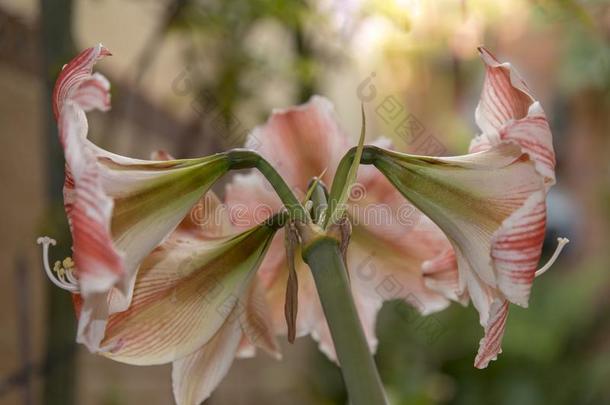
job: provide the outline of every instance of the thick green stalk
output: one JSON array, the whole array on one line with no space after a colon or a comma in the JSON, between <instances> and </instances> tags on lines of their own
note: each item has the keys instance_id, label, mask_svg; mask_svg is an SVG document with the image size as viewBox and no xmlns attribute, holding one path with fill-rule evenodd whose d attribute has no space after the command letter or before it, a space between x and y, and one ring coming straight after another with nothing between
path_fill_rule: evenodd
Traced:
<instances>
[{"instance_id":1,"label":"thick green stalk","mask_svg":"<svg viewBox=\"0 0 610 405\"><path fill-rule=\"evenodd\" d=\"M297 220L303 222L308 222L309 215L306 213L305 209L281 176L265 159L253 150L243 149L233 149L227 153L230 163L230 168L234 170L241 169L255 168L261 172L273 187L289 213L290 220Z\"/></svg>"},{"instance_id":2,"label":"thick green stalk","mask_svg":"<svg viewBox=\"0 0 610 405\"><path fill-rule=\"evenodd\" d=\"M327 236L320 236L303 248L303 258L311 269L326 318L329 326L349 397L351 405L380 405L387 404L382 384L364 334L351 293L346 268L340 253L338 240Z\"/></svg>"}]
</instances>

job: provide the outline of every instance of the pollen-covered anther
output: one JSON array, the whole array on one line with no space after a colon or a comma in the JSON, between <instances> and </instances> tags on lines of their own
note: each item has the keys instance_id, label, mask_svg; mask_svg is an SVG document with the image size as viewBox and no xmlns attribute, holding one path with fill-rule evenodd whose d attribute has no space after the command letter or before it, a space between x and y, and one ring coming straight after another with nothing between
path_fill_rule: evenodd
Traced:
<instances>
[{"instance_id":1,"label":"pollen-covered anther","mask_svg":"<svg viewBox=\"0 0 610 405\"><path fill-rule=\"evenodd\" d=\"M45 236L37 238L37 243L42 245L43 251L42 253L43 257L43 263L46 274L51 281L57 286L65 290L73 292L79 292L78 280L74 275L74 263L71 257L67 257L62 261L56 261L52 270L49 264L49 246L56 246L56 241L49 237Z\"/></svg>"},{"instance_id":2,"label":"pollen-covered anther","mask_svg":"<svg viewBox=\"0 0 610 405\"><path fill-rule=\"evenodd\" d=\"M554 263L563 249L565 245L569 244L569 239L561 237L557 239L558 243L558 244L555 251L552 256L546 264L535 272L535 276L537 277L545 273Z\"/></svg>"}]
</instances>

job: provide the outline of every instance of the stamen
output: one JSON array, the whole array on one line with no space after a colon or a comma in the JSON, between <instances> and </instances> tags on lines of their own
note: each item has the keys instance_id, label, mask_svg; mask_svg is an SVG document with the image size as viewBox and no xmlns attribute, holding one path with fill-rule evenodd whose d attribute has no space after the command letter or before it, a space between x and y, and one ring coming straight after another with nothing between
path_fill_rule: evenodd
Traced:
<instances>
[{"instance_id":1,"label":"stamen","mask_svg":"<svg viewBox=\"0 0 610 405\"><path fill-rule=\"evenodd\" d=\"M73 292L79 292L78 281L73 275L74 263L70 257L64 259L62 268L62 263L58 261L55 262L52 270L49 264L49 246L56 246L56 241L49 237L45 236L37 238L37 243L42 245L43 249L43 264L47 277L57 286L65 290Z\"/></svg>"},{"instance_id":2,"label":"stamen","mask_svg":"<svg viewBox=\"0 0 610 405\"><path fill-rule=\"evenodd\" d=\"M74 277L72 268L71 270L66 272L66 276L68 280L69 283L73 284L78 285L78 280Z\"/></svg>"},{"instance_id":3,"label":"stamen","mask_svg":"<svg viewBox=\"0 0 610 405\"><path fill-rule=\"evenodd\" d=\"M546 264L541 268L535 272L535 276L537 277L545 273L554 263L563 249L565 245L569 243L569 240L566 238L559 238L557 239L558 243L558 246L557 246L555 251L552 256Z\"/></svg>"}]
</instances>

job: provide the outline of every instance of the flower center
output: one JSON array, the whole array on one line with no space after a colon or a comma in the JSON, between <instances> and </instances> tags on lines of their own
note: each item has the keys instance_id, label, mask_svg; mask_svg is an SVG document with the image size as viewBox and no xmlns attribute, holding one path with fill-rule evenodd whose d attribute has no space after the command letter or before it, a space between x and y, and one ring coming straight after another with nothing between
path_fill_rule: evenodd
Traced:
<instances>
[{"instance_id":1,"label":"flower center","mask_svg":"<svg viewBox=\"0 0 610 405\"><path fill-rule=\"evenodd\" d=\"M37 243L42 245L43 262L45 271L49 279L57 286L65 290L73 292L79 292L78 280L74 275L75 266L74 268L74 263L71 257L67 257L62 261L56 261L52 270L49 264L49 246L56 246L56 241L49 237L45 236L37 238Z\"/></svg>"}]
</instances>

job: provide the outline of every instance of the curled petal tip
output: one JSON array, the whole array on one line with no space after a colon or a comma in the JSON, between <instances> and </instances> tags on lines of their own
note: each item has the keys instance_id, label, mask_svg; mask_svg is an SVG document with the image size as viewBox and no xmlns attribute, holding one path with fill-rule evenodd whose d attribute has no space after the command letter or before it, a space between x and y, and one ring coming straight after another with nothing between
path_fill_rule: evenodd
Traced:
<instances>
[{"instance_id":1,"label":"curled petal tip","mask_svg":"<svg viewBox=\"0 0 610 405\"><path fill-rule=\"evenodd\" d=\"M485 326L485 334L480 343L479 349L475 358L474 366L479 369L486 368L490 362L496 360L499 354L502 353L501 344L505 329L509 306L508 300L498 300L493 302L490 308L489 320Z\"/></svg>"},{"instance_id":2,"label":"curled petal tip","mask_svg":"<svg viewBox=\"0 0 610 405\"><path fill-rule=\"evenodd\" d=\"M479 369L480 370L486 369L489 365L489 363L490 363L497 360L498 356L497 355L489 359L483 360L476 359L474 364L475 368ZM498 353L499 354L501 353L501 349Z\"/></svg>"},{"instance_id":3,"label":"curled petal tip","mask_svg":"<svg viewBox=\"0 0 610 405\"><path fill-rule=\"evenodd\" d=\"M500 63L493 53L492 53L487 49L483 46L478 46L477 49L482 60L488 65L492 66L496 66L500 64Z\"/></svg>"},{"instance_id":4,"label":"curled petal tip","mask_svg":"<svg viewBox=\"0 0 610 405\"><path fill-rule=\"evenodd\" d=\"M110 85L107 79L98 73L92 73L93 67L97 61L110 54L109 50L101 44L86 49L81 52L67 64L63 66L62 70L58 77L53 90L53 111L57 121L63 108L67 101L73 101L85 112L94 109L105 111L110 108L110 95L109 91Z\"/></svg>"},{"instance_id":5,"label":"curled petal tip","mask_svg":"<svg viewBox=\"0 0 610 405\"><path fill-rule=\"evenodd\" d=\"M97 46L99 50L99 56L102 57L108 56L112 56L112 54L109 49L105 47L102 43L99 43Z\"/></svg>"}]
</instances>

